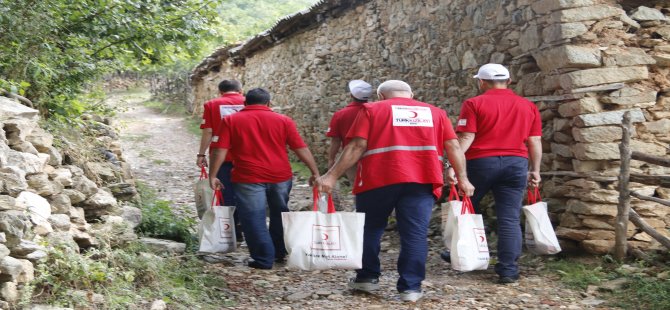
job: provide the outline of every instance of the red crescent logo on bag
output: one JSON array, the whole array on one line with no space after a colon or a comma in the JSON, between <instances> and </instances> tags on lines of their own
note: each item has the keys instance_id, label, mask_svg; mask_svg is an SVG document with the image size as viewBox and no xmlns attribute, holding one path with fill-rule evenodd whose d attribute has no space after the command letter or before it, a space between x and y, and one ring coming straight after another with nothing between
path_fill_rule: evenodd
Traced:
<instances>
[{"instance_id":1,"label":"red crescent logo on bag","mask_svg":"<svg viewBox=\"0 0 670 310\"><path fill-rule=\"evenodd\" d=\"M226 231L230 229L231 226L228 224L224 224L224 230L226 230Z\"/></svg>"},{"instance_id":2,"label":"red crescent logo on bag","mask_svg":"<svg viewBox=\"0 0 670 310\"><path fill-rule=\"evenodd\" d=\"M480 235L479 238L480 236L480 242L484 242L485 241L485 237Z\"/></svg>"},{"instance_id":3,"label":"red crescent logo on bag","mask_svg":"<svg viewBox=\"0 0 670 310\"><path fill-rule=\"evenodd\" d=\"M323 240L328 240L329 239L329 235L327 233L323 233Z\"/></svg>"}]
</instances>

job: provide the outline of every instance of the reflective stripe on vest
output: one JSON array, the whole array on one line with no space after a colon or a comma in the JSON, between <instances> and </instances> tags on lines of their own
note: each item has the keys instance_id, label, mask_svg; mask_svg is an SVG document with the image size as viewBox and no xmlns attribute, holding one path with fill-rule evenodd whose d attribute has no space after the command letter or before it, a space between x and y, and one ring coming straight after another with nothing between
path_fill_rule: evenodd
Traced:
<instances>
[{"instance_id":1,"label":"reflective stripe on vest","mask_svg":"<svg viewBox=\"0 0 670 310\"><path fill-rule=\"evenodd\" d=\"M371 155L383 153L395 151L433 151L437 152L437 148L434 146L388 146L390 147L385 147L369 150L364 153L363 156L364 157ZM438 156L439 161L443 161L443 156Z\"/></svg>"}]
</instances>

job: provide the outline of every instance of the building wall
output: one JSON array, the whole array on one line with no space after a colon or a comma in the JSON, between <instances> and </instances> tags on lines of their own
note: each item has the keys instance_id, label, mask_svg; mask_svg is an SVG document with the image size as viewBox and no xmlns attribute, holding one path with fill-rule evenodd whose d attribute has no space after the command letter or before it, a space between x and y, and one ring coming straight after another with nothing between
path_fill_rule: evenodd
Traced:
<instances>
[{"instance_id":1,"label":"building wall","mask_svg":"<svg viewBox=\"0 0 670 310\"><path fill-rule=\"evenodd\" d=\"M245 58L244 65L232 66L229 60L221 59L221 70L193 80L196 103L216 96L216 84L223 78L237 78L243 81L245 88L266 87L273 93L275 110L293 117L311 149L324 164L328 143L325 134L331 115L348 103L347 82L352 79L364 79L376 86L388 79L403 79L412 86L418 99L446 109L453 121L463 100L477 94L476 82L472 77L480 65L490 62L502 63L510 67L516 92L536 102L541 111L544 125L544 156L542 170L551 174L545 176L544 197L548 200L561 237L577 242L594 253L607 252L614 243L613 217L616 213L616 183L613 178L618 173L618 142L621 138L620 119L622 111L631 110L636 120L637 134L634 145L638 150L657 155L667 155L670 138L670 100L668 75L670 63L670 29L666 18L660 10L653 9L636 12L627 7L625 1L567 0L474 0L377 1L366 2L333 18L328 18L314 28L292 36L273 46ZM653 203L636 201L634 205L657 226L667 232L669 208ZM653 246L647 235L633 230L630 237L644 247ZM670 195L666 189L639 185L639 189L666 198ZM635 163L636 171L648 173L667 173L661 168ZM586 177L595 175L601 176L598 183Z\"/></svg>"}]
</instances>

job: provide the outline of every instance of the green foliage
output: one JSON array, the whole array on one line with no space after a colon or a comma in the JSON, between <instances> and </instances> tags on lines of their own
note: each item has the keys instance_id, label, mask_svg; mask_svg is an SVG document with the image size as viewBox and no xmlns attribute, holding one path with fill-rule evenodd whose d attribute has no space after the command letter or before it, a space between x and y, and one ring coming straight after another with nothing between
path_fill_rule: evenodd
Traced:
<instances>
[{"instance_id":1,"label":"green foliage","mask_svg":"<svg viewBox=\"0 0 670 310\"><path fill-rule=\"evenodd\" d=\"M49 251L48 258L40 263L36 268L37 278L23 289L24 296L21 307L33 303L46 303L54 306L84 308L92 308L87 294L91 293L102 294L105 298L104 309L123 309L136 308L140 302L161 299L165 301L174 309L215 309L231 303L218 288L225 284L224 279L206 272L202 263L192 257L183 259L175 258L163 258L147 253L141 244L135 243L122 248L114 249L105 244L99 249L93 249L83 254L79 254L72 250L64 247L56 247ZM76 290L84 294L72 294Z\"/></svg>"},{"instance_id":2,"label":"green foliage","mask_svg":"<svg viewBox=\"0 0 670 310\"><path fill-rule=\"evenodd\" d=\"M0 0L0 53L0 84L26 96L39 104L40 109L47 115L77 116L89 107L75 100L89 82L112 70L128 69L150 64L163 64L197 55L202 49L202 38L207 36L216 19L216 1L208 0L87 0L75 1L53 0Z\"/></svg>"},{"instance_id":3,"label":"green foliage","mask_svg":"<svg viewBox=\"0 0 670 310\"><path fill-rule=\"evenodd\" d=\"M142 211L142 221L136 229L139 234L146 236L172 240L185 243L188 249L193 251L198 243L194 234L196 221L194 219L176 215L175 208L169 201L157 200L155 192L142 183L138 183L138 189L141 199L141 204L139 207Z\"/></svg>"},{"instance_id":4,"label":"green foliage","mask_svg":"<svg viewBox=\"0 0 670 310\"><path fill-rule=\"evenodd\" d=\"M619 298L616 305L624 309L648 309L653 310L670 309L670 279L662 279L646 277L642 277L638 275L634 275L632 278L630 283L626 285L624 289L627 293L625 294L621 294L623 298Z\"/></svg>"},{"instance_id":5,"label":"green foliage","mask_svg":"<svg viewBox=\"0 0 670 310\"><path fill-rule=\"evenodd\" d=\"M551 270L553 270L560 275L562 281L572 288L586 289L590 285L596 285L602 282L602 281L607 275L599 265L596 266L583 264L572 260L559 260L555 261L547 262L547 267Z\"/></svg>"}]
</instances>

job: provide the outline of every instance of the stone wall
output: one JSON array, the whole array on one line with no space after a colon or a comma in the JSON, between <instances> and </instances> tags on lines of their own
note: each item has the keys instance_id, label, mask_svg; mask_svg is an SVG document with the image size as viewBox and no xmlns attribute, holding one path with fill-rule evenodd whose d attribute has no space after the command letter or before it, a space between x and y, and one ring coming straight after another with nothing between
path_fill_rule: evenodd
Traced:
<instances>
[{"instance_id":1,"label":"stone wall","mask_svg":"<svg viewBox=\"0 0 670 310\"><path fill-rule=\"evenodd\" d=\"M132 229L141 222L141 211L127 204L137 195L129 168L124 162L114 130L103 119L90 117L83 121L82 131L88 132L95 137L108 161L90 161L76 166L68 152L54 146L54 137L40 127L38 111L26 107L6 97L0 97L0 308L6 309L19 298L19 289L34 278L35 264L46 257L50 247L61 246L73 251L97 246L99 242L98 236L116 242L130 241L137 238ZM69 143L65 139L59 138L60 143Z\"/></svg>"},{"instance_id":2,"label":"stone wall","mask_svg":"<svg viewBox=\"0 0 670 310\"><path fill-rule=\"evenodd\" d=\"M352 79L366 79L375 86L387 79L403 79L413 86L417 98L444 108L454 120L464 99L477 94L476 81L471 78L480 65L491 62L509 65L516 92L536 102L542 113L544 152L542 170L545 174L544 195L549 204L561 238L577 243L593 253L606 253L612 248L614 236L613 220L616 213L616 178L621 114L631 109L636 124L635 149L656 155L667 155L670 125L670 99L668 75L670 71L670 26L660 1L646 1L647 8L633 1L563 0L510 0L342 1L332 0L323 2L312 9L313 14L298 14L240 46L219 49L194 70L192 77L195 102L203 102L215 96L217 82L227 78L239 78L247 88L266 87L274 94L273 104L277 110L294 118L312 150L324 162L327 146L324 132L333 113L347 103L346 83ZM635 201L634 208L654 226L668 234L670 209L654 203ZM630 235L634 245L646 248L657 246L646 234L637 232L632 225ZM668 198L668 189L639 185L635 190ZM668 172L662 168L634 163L637 172L662 174Z\"/></svg>"}]
</instances>

